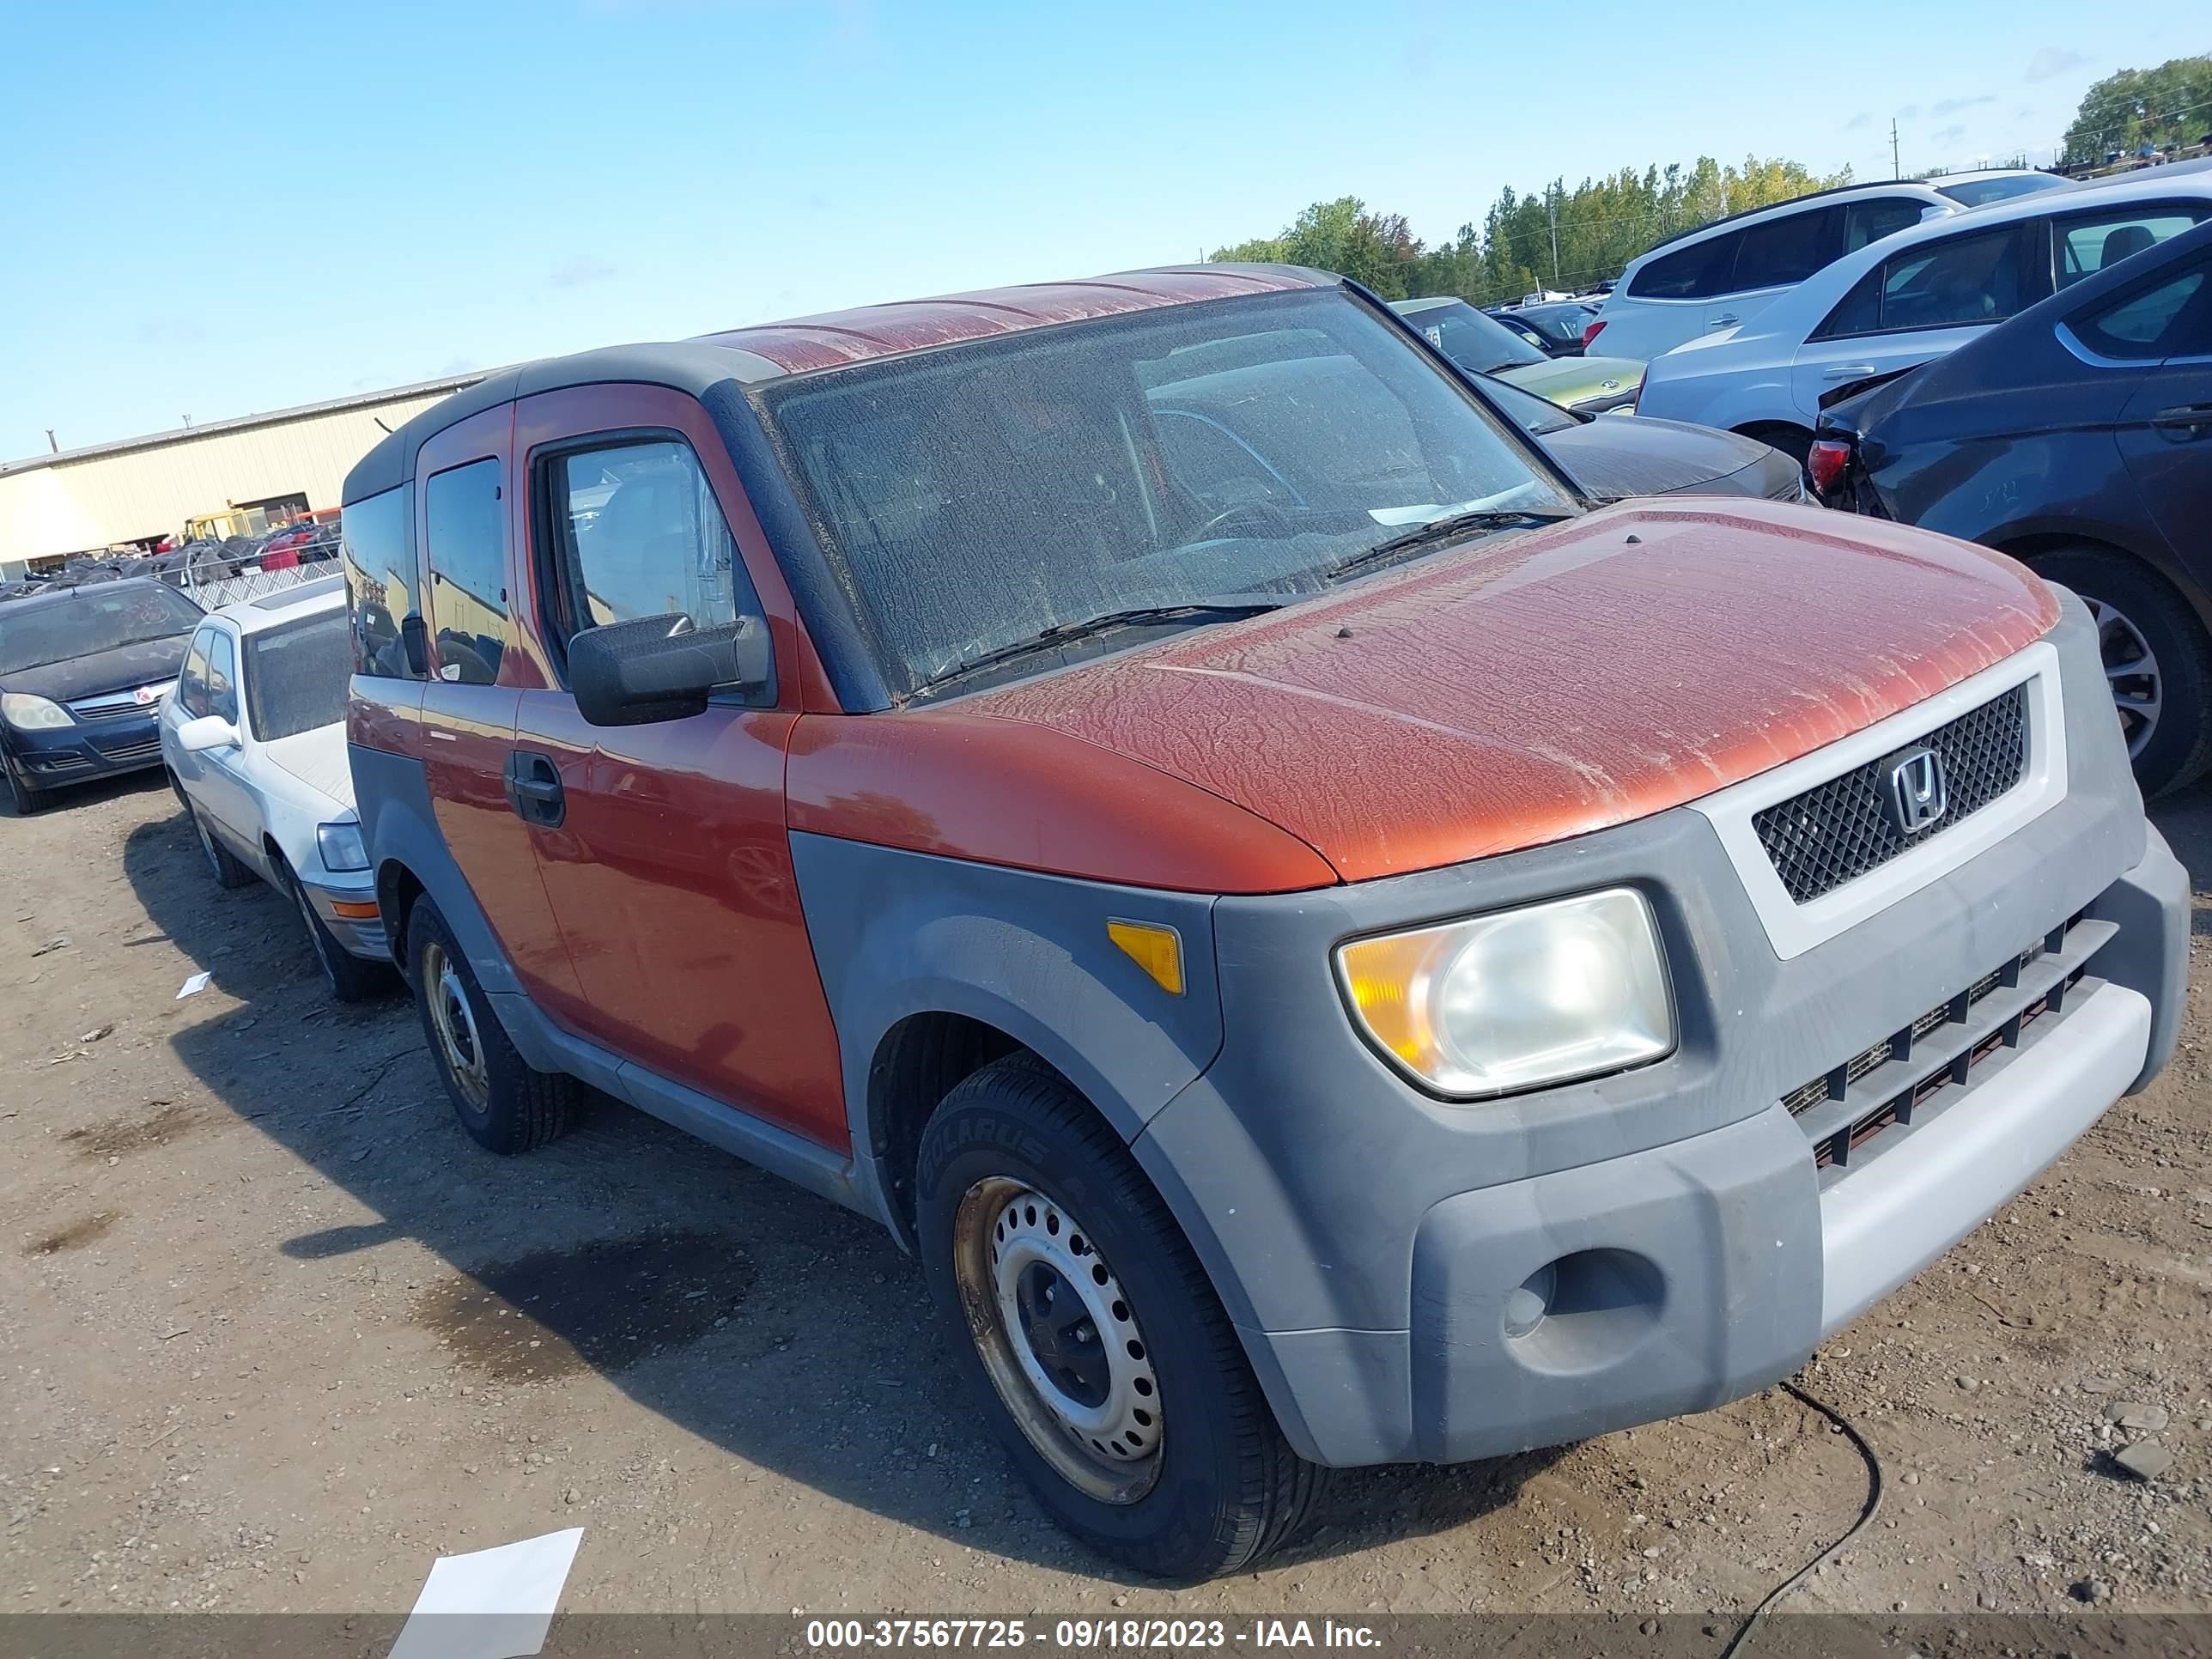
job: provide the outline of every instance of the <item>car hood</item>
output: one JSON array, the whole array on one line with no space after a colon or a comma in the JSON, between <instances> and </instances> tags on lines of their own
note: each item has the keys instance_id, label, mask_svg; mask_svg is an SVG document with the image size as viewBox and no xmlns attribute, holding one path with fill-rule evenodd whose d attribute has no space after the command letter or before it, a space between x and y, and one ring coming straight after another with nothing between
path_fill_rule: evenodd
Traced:
<instances>
[{"instance_id":1,"label":"car hood","mask_svg":"<svg viewBox=\"0 0 2212 1659\"><path fill-rule=\"evenodd\" d=\"M1511 368L1500 371L1498 377L1550 401L1569 406L1584 401L1618 397L1634 392L1643 380L1646 365L1635 360L1596 356L1550 359L1543 362Z\"/></svg>"},{"instance_id":2,"label":"car hood","mask_svg":"<svg viewBox=\"0 0 2212 1659\"><path fill-rule=\"evenodd\" d=\"M189 633L166 639L135 644L51 664L0 673L0 690L42 696L56 702L66 702L175 678L191 638Z\"/></svg>"},{"instance_id":3,"label":"car hood","mask_svg":"<svg viewBox=\"0 0 2212 1659\"><path fill-rule=\"evenodd\" d=\"M341 721L263 744L261 752L267 761L349 812L354 806L354 792L349 762L344 724Z\"/></svg>"},{"instance_id":4,"label":"car hood","mask_svg":"<svg viewBox=\"0 0 2212 1659\"><path fill-rule=\"evenodd\" d=\"M1692 491L1727 481L1723 493L1773 496L1795 482L1797 465L1767 445L1729 431L1651 418L1609 416L1581 422L1537 440L1596 501L1614 501L1632 496Z\"/></svg>"},{"instance_id":5,"label":"car hood","mask_svg":"<svg viewBox=\"0 0 2212 1659\"><path fill-rule=\"evenodd\" d=\"M1577 836L1689 801L1825 745L1923 699L2021 649L2056 623L2056 599L2027 569L1996 554L1902 526L1758 501L1635 502L1425 559L1267 617L1206 629L946 705L953 712L1043 727L1191 783L1297 836L1346 881L1431 868Z\"/></svg>"}]
</instances>

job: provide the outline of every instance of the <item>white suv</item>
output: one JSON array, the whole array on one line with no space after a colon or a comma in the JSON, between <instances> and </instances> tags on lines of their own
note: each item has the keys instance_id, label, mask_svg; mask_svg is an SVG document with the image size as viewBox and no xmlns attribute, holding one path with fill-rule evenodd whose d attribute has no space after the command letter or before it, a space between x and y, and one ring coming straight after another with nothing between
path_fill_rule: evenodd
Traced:
<instances>
[{"instance_id":1,"label":"white suv","mask_svg":"<svg viewBox=\"0 0 2212 1659\"><path fill-rule=\"evenodd\" d=\"M2069 184L2055 174L2008 169L1945 175L1936 179L1840 187L1724 218L1663 241L1630 263L1585 337L1585 345L1610 356L1649 360L1702 334L1746 324L1772 299L1841 257L1922 221Z\"/></svg>"}]
</instances>

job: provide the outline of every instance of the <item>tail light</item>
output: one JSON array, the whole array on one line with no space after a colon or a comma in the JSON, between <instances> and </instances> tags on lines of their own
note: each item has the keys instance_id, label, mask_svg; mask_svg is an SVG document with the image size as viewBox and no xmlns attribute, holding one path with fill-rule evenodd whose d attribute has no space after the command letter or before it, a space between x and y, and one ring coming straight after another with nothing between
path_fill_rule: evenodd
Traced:
<instances>
[{"instance_id":1,"label":"tail light","mask_svg":"<svg viewBox=\"0 0 2212 1659\"><path fill-rule=\"evenodd\" d=\"M1815 440L1810 447L1808 457L1808 469L1815 489L1824 496L1831 492L1842 477L1850 458L1850 444L1844 440L1822 438Z\"/></svg>"},{"instance_id":2,"label":"tail light","mask_svg":"<svg viewBox=\"0 0 2212 1659\"><path fill-rule=\"evenodd\" d=\"M1599 316L1586 325L1582 337L1582 345L1586 351L1607 325L1606 319Z\"/></svg>"}]
</instances>

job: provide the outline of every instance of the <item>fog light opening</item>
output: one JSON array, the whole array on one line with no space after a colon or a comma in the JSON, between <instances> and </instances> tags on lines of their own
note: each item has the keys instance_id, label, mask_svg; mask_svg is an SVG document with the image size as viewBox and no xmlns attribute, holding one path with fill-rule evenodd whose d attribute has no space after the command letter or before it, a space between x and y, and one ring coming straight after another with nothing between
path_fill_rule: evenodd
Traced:
<instances>
[{"instance_id":1,"label":"fog light opening","mask_svg":"<svg viewBox=\"0 0 2212 1659\"><path fill-rule=\"evenodd\" d=\"M1571 1253L1545 1265L1507 1296L1502 1310L1504 1332L1523 1364L1555 1374L1583 1374L1621 1363L1659 1325L1666 1300L1665 1280L1654 1262L1632 1251L1604 1249Z\"/></svg>"},{"instance_id":2,"label":"fog light opening","mask_svg":"<svg viewBox=\"0 0 2212 1659\"><path fill-rule=\"evenodd\" d=\"M1504 1331L1508 1339L1519 1339L1529 1335L1550 1312L1555 1296L1557 1282L1556 1263L1547 1263L1507 1296L1504 1310Z\"/></svg>"}]
</instances>

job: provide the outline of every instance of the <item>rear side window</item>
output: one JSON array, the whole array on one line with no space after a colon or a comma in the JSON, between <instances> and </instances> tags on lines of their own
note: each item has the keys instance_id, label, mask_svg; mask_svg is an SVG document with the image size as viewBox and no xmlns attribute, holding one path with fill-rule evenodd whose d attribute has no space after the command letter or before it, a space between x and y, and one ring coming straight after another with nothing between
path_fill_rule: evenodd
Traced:
<instances>
[{"instance_id":1,"label":"rear side window","mask_svg":"<svg viewBox=\"0 0 2212 1659\"><path fill-rule=\"evenodd\" d=\"M1844 208L1844 234L1840 253L1848 253L1920 222L1927 209L1924 204L1910 198L1888 198L1854 203Z\"/></svg>"},{"instance_id":2,"label":"rear side window","mask_svg":"<svg viewBox=\"0 0 2212 1659\"><path fill-rule=\"evenodd\" d=\"M1832 208L1784 216L1745 228L1728 289L1732 291L1790 285L1801 282L1831 262L1839 251L1834 246L1838 210Z\"/></svg>"},{"instance_id":3,"label":"rear side window","mask_svg":"<svg viewBox=\"0 0 2212 1659\"><path fill-rule=\"evenodd\" d=\"M1861 279L1810 337L1818 339L1863 334L1990 323L2012 315L2038 295L2027 294L2017 227L2010 227L1921 245L1896 256Z\"/></svg>"},{"instance_id":4,"label":"rear side window","mask_svg":"<svg viewBox=\"0 0 2212 1659\"><path fill-rule=\"evenodd\" d=\"M1631 298L1668 299L1700 298L1726 290L1743 233L1736 232L1716 235L1653 259L1640 269L1628 289Z\"/></svg>"},{"instance_id":5,"label":"rear side window","mask_svg":"<svg viewBox=\"0 0 2212 1659\"><path fill-rule=\"evenodd\" d=\"M489 458L436 473L426 483L425 526L429 582L429 619L434 629L439 678L457 684L491 684L495 681L506 635L506 517L501 496L500 462Z\"/></svg>"},{"instance_id":6,"label":"rear side window","mask_svg":"<svg viewBox=\"0 0 2212 1659\"><path fill-rule=\"evenodd\" d=\"M684 616L702 628L760 613L757 601L717 500L690 445L677 440L642 440L558 453L544 463L541 473L556 567L553 586L562 630L568 638L587 628L653 616Z\"/></svg>"},{"instance_id":7,"label":"rear side window","mask_svg":"<svg viewBox=\"0 0 2212 1659\"><path fill-rule=\"evenodd\" d=\"M418 610L417 578L408 536L409 488L404 484L343 507L341 544L353 638L355 672L363 676L392 678L419 678L408 666L400 634L400 621Z\"/></svg>"},{"instance_id":8,"label":"rear side window","mask_svg":"<svg viewBox=\"0 0 2212 1659\"><path fill-rule=\"evenodd\" d=\"M2174 356L2212 356L2212 258L2208 258L2071 319L2070 325L2087 347L2104 356L2128 361L2154 362Z\"/></svg>"},{"instance_id":9,"label":"rear side window","mask_svg":"<svg viewBox=\"0 0 2212 1659\"><path fill-rule=\"evenodd\" d=\"M2137 252L2143 252L2193 227L2203 216L2203 210L2172 204L2159 204L2055 222L2053 243L2055 284L2061 290Z\"/></svg>"}]
</instances>

